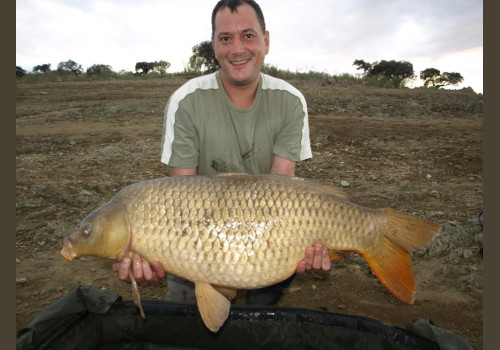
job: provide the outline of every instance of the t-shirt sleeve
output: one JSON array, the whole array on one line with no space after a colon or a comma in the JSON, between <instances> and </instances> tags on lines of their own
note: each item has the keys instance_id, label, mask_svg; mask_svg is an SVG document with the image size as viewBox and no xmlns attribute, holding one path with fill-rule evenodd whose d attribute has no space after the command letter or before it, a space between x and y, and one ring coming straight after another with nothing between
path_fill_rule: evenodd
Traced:
<instances>
[{"instance_id":1,"label":"t-shirt sleeve","mask_svg":"<svg viewBox=\"0 0 500 350\"><path fill-rule=\"evenodd\" d=\"M273 153L284 158L295 161L299 161L313 157L312 156L309 137L309 130L307 108L306 103L304 98L294 97L292 102L288 104L291 107L285 112L284 121L281 128L275 138Z\"/></svg>"},{"instance_id":2,"label":"t-shirt sleeve","mask_svg":"<svg viewBox=\"0 0 500 350\"><path fill-rule=\"evenodd\" d=\"M198 166L199 158L199 143L196 129L192 117L193 113L188 104L183 101L177 102L174 97L169 100L165 109L164 120L164 126L162 142L162 153L161 160L164 164L175 167L184 168L192 168Z\"/></svg>"}]
</instances>

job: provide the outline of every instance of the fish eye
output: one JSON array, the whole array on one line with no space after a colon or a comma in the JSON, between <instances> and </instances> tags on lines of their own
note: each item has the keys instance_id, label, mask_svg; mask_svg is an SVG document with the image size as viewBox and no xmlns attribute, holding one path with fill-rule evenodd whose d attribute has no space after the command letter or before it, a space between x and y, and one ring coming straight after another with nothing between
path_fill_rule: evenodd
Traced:
<instances>
[{"instance_id":1,"label":"fish eye","mask_svg":"<svg viewBox=\"0 0 500 350\"><path fill-rule=\"evenodd\" d=\"M91 232L91 225L89 224L85 224L82 228L82 230L81 231L84 236L89 236Z\"/></svg>"}]
</instances>

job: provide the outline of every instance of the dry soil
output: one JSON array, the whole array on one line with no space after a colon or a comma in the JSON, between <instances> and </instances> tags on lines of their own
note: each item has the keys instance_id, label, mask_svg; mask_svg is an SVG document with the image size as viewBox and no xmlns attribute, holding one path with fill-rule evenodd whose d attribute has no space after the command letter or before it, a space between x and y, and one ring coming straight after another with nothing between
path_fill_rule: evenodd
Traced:
<instances>
[{"instance_id":1,"label":"dry soil","mask_svg":"<svg viewBox=\"0 0 500 350\"><path fill-rule=\"evenodd\" d=\"M418 318L429 318L443 328L465 337L475 349L482 348L483 305L482 228L478 223L478 215L482 209L483 181L482 130L483 124L482 97L469 89L450 91L423 89L383 89L358 86L340 86L334 81L297 80L292 82L306 97L309 109L313 158L297 165L297 175L344 187L353 203L373 208L388 207L427 218L442 224L444 232L430 244L412 255L417 291L415 305L407 305L398 301L378 282L363 259L356 254L334 262L330 272L308 272L297 277L279 304L293 307L324 308L334 312L362 315L400 326ZM29 84L17 83L16 110L16 329L23 327L49 305L80 284L113 290L125 299L131 299L130 285L120 281L111 269L111 261L77 261L69 264L59 254L63 239L83 217L113 197L121 188L135 182L169 175L169 170L160 163L160 145L164 106L168 98L187 78L170 78L163 79L61 82ZM164 299L166 283L141 289L144 299Z\"/></svg>"}]
</instances>

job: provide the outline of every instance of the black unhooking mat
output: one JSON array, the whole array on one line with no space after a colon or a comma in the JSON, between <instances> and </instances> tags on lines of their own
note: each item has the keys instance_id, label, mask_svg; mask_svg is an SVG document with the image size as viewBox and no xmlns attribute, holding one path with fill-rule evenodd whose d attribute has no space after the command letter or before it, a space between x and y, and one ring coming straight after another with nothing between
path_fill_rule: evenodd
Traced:
<instances>
[{"instance_id":1,"label":"black unhooking mat","mask_svg":"<svg viewBox=\"0 0 500 350\"><path fill-rule=\"evenodd\" d=\"M50 306L17 334L16 348L20 350L43 349L60 350L112 349L157 350L176 349L356 349L471 349L463 338L438 327L428 320L420 319L408 325L408 329L393 326L365 317L346 315L322 311L270 306L232 306L229 319L217 333L212 333L204 326L196 306L169 303L165 301L144 301L143 305L146 315L145 321L140 317L137 307L130 301L122 301L120 297L112 292L81 285Z\"/></svg>"}]
</instances>

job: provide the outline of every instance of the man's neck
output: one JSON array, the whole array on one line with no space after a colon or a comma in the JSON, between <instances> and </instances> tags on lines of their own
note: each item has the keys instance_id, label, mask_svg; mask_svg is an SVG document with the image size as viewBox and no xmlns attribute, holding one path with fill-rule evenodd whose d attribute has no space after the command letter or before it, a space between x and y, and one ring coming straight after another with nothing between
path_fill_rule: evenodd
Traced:
<instances>
[{"instance_id":1,"label":"man's neck","mask_svg":"<svg viewBox=\"0 0 500 350\"><path fill-rule=\"evenodd\" d=\"M259 84L259 80L255 81L250 84L242 85L237 85L224 81L224 78L221 76L222 83L227 94L232 103L239 109L248 109L252 107L255 101L257 90Z\"/></svg>"}]
</instances>

